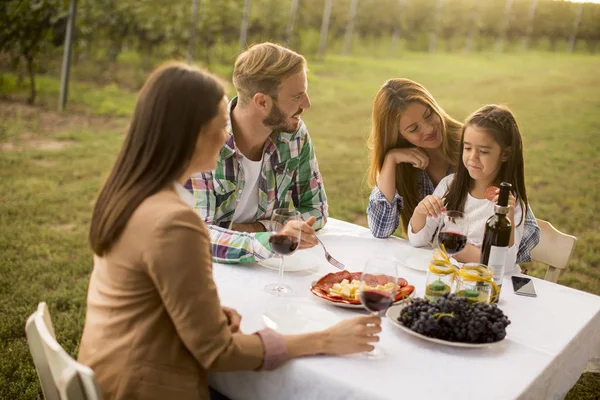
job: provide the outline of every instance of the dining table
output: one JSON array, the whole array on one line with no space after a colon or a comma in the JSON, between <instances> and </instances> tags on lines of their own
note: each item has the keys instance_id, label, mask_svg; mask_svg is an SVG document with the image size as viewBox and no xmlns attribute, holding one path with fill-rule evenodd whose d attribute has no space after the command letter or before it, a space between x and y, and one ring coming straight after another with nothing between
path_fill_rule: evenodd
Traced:
<instances>
[{"instance_id":1,"label":"dining table","mask_svg":"<svg viewBox=\"0 0 600 400\"><path fill-rule=\"evenodd\" d=\"M532 277L537 297L518 296L513 291L510 276L505 276L498 306L510 320L504 340L489 346L478 348L461 348L433 342L408 334L383 314L379 346L384 354L380 359L370 359L361 354L342 356L323 355L293 359L273 371L210 372L209 385L231 399L293 400L320 399L334 400L465 399L562 399L582 375L589 358L600 357L600 297L592 294ZM340 307L311 293L310 286L326 274L339 271L325 259L323 247L319 246L308 250L299 250L285 262L290 262L282 280L294 290L291 296L274 296L264 291L265 284L277 282L278 274L275 261L245 264L213 264L213 276L223 305L234 308L242 315L241 331L249 334L268 326L285 334L302 333L324 329L343 319L367 314L366 309ZM415 286L415 296L423 297L427 272L422 260L433 250L413 248L407 241L397 237L383 239L375 238L367 228L329 217L325 227L317 233L327 251L351 272L361 272L369 259L382 258L397 261L399 275Z\"/></svg>"}]
</instances>

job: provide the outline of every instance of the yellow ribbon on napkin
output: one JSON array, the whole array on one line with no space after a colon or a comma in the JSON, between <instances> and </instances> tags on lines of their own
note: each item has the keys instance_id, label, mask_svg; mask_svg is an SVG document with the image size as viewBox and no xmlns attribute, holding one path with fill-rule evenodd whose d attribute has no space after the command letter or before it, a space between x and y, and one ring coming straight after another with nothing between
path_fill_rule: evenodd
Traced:
<instances>
[{"instance_id":1,"label":"yellow ribbon on napkin","mask_svg":"<svg viewBox=\"0 0 600 400\"><path fill-rule=\"evenodd\" d=\"M487 282L491 284L493 291L492 295L490 299L490 303L495 302L499 296L500 290L499 286L493 281L493 275L490 270L483 266L479 265L480 266L470 266L467 268L460 268L459 274L463 281L478 282ZM474 271L478 273L476 274L470 273L470 271Z\"/></svg>"},{"instance_id":2,"label":"yellow ribbon on napkin","mask_svg":"<svg viewBox=\"0 0 600 400\"><path fill-rule=\"evenodd\" d=\"M429 270L433 273L440 275L448 275L453 274L453 279L456 277L457 273L456 267L453 265L448 256L443 250L436 249L434 253L431 261L429 265Z\"/></svg>"}]
</instances>

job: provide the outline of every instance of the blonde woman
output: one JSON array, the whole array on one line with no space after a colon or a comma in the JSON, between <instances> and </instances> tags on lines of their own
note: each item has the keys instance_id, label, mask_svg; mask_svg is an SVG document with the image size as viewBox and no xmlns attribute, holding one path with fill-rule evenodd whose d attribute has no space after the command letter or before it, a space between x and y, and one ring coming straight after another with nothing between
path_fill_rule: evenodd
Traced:
<instances>
[{"instance_id":1,"label":"blonde woman","mask_svg":"<svg viewBox=\"0 0 600 400\"><path fill-rule=\"evenodd\" d=\"M372 127L368 142L371 153L369 180L374 187L371 193L367 210L369 226L373 235L379 238L386 238L393 234L401 222L405 232L415 209L422 199L432 194L439 183L444 177L456 171L460 158L462 124L447 114L437 103L431 94L420 84L409 79L396 78L386 81L375 97L372 116ZM517 256L517 264L530 261L530 251L539 243L540 231L529 206L525 218L524 233Z\"/></svg>"},{"instance_id":2,"label":"blonde woman","mask_svg":"<svg viewBox=\"0 0 600 400\"><path fill-rule=\"evenodd\" d=\"M324 331L299 335L283 336L267 328L252 334L239 332L241 317L235 310L221 306L212 274L212 264L209 234L205 224L193 210L194 198L183 186L192 174L214 169L219 152L226 139L227 104L222 85L209 74L184 64L172 64L160 68L151 75L141 90L123 147L94 207L89 237L94 254L94 266L88 290L86 318L78 359L94 370L106 400L127 399L158 399L208 400L207 370L220 371L274 369L292 357L320 354L346 354L371 350L381 330L379 317L361 316L343 321Z\"/></svg>"}]
</instances>

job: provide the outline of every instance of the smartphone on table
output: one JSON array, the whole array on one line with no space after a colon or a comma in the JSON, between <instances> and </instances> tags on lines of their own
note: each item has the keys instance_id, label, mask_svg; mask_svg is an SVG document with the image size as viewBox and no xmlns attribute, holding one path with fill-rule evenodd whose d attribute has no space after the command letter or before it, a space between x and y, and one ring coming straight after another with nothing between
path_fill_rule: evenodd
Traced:
<instances>
[{"instance_id":1,"label":"smartphone on table","mask_svg":"<svg viewBox=\"0 0 600 400\"><path fill-rule=\"evenodd\" d=\"M533 280L530 278L519 276L513 276L511 277L514 293L520 295L532 297L536 297L537 296L534 285Z\"/></svg>"}]
</instances>

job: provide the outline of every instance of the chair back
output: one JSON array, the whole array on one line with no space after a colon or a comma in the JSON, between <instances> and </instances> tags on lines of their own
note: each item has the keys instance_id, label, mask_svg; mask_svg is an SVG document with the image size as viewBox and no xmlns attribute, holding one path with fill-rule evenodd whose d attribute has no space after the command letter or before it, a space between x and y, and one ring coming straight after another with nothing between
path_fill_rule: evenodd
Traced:
<instances>
[{"instance_id":1,"label":"chair back","mask_svg":"<svg viewBox=\"0 0 600 400\"><path fill-rule=\"evenodd\" d=\"M57 342L49 313L45 302L40 302L37 310L28 319L26 325L26 334L28 343L43 391L44 396L46 400L102 400L101 391L97 383L93 372L90 368L79 363L69 356Z\"/></svg>"},{"instance_id":2,"label":"chair back","mask_svg":"<svg viewBox=\"0 0 600 400\"><path fill-rule=\"evenodd\" d=\"M537 223L541 230L541 236L539 244L532 250L531 255L532 260L549 265L544 279L552 282L556 282L560 274L560 270L564 269L568 266L574 250L577 239L575 236L569 235L559 231L549 222L541 219L536 219Z\"/></svg>"}]
</instances>

